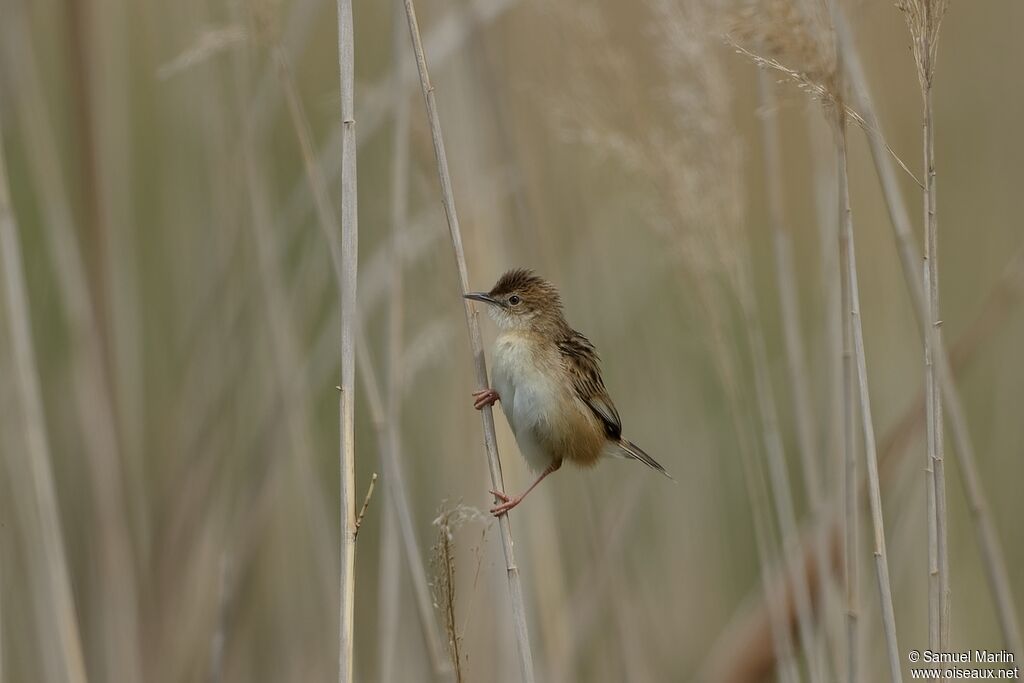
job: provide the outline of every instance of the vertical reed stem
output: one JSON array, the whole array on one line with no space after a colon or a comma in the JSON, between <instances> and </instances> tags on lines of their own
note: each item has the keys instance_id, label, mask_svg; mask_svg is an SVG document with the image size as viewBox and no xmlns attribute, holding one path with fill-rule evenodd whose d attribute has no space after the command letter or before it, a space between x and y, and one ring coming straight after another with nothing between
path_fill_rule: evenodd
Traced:
<instances>
[{"instance_id":1,"label":"vertical reed stem","mask_svg":"<svg viewBox=\"0 0 1024 683\"><path fill-rule=\"evenodd\" d=\"M343 263L340 298L341 333L340 452L340 508L341 534L339 683L350 683L353 679L355 517L354 411L354 391L355 379L354 346L358 312L356 302L358 247L356 152L354 105L354 35L351 0L337 0L342 133L341 194L341 254Z\"/></svg>"},{"instance_id":2,"label":"vertical reed stem","mask_svg":"<svg viewBox=\"0 0 1024 683\"><path fill-rule=\"evenodd\" d=\"M384 493L399 532L412 582L425 643L434 673L439 680L451 677L441 650L440 638L434 621L427 580L413 522L410 500L401 463L401 445L398 431L400 386L389 387L388 407L384 403L379 382L368 352L362 327L356 326L356 372L362 379L370 420L374 427L383 474ZM294 80L283 51L277 53L278 64L290 115L300 147L317 215L317 220L329 249L334 277L340 289L345 268L339 242L334 236L341 232L331 204L324 176L317 162L308 123ZM396 305L400 308L400 283L403 265L399 262L392 264L391 302L392 316ZM392 257L400 261L399 244L405 220L395 223L397 230L390 248ZM400 382L396 372L391 372L388 379L389 384ZM393 348L389 364L394 368L394 358L401 355ZM389 340L389 345L400 344L401 338ZM396 192L406 194L406 189L396 186ZM395 215L405 215L403 209ZM395 328L391 336L401 331Z\"/></svg>"},{"instance_id":3,"label":"vertical reed stem","mask_svg":"<svg viewBox=\"0 0 1024 683\"><path fill-rule=\"evenodd\" d=\"M840 249L844 257L841 262L848 307L844 312L850 319L848 324L852 335L858 394L868 478L868 489L873 535L873 547L891 682L902 683L902 677L885 542L875 437L870 402L862 324L861 319L848 181L845 114L841 108L838 114L836 137L839 202L841 217ZM853 392L848 387L847 396ZM847 406L848 415L852 407Z\"/></svg>"},{"instance_id":4,"label":"vertical reed stem","mask_svg":"<svg viewBox=\"0 0 1024 683\"><path fill-rule=\"evenodd\" d=\"M434 148L442 194L442 201L448 223L458 271L461 294L468 293L468 274L441 128L433 88L430 81L414 7L412 0L405 0L406 13ZM520 576L515 560L509 518L507 514L498 518L508 578L514 630L522 682L534 683L533 663ZM482 338L475 308L469 300L464 300L464 306L478 387L488 387L488 380ZM481 412L487 458L492 486L497 490L504 490L500 460L497 447L493 413L490 407L485 407Z\"/></svg>"},{"instance_id":5,"label":"vertical reed stem","mask_svg":"<svg viewBox=\"0 0 1024 683\"><path fill-rule=\"evenodd\" d=\"M934 514L929 523L929 540L931 545L931 525L935 527L934 547L929 549L930 561L934 556L935 566L930 568L930 595L934 592L934 628L930 597L929 632L935 631L935 648L941 653L949 650L949 577L946 493L944 467L944 436L941 391L935 376L935 339L940 336L937 227L937 205L932 95L930 82L924 90L923 148L924 152L925 182L924 202L925 226L924 290L928 311L928 323L932 328L931 334L925 334L926 407L927 427L927 449L933 489L930 493L929 502L934 505Z\"/></svg>"},{"instance_id":6,"label":"vertical reed stem","mask_svg":"<svg viewBox=\"0 0 1024 683\"><path fill-rule=\"evenodd\" d=\"M859 546L858 474L856 450L856 392L854 380L854 371L851 291L845 273L848 261L848 253L851 248L850 237L844 227L850 212L845 157L845 145L839 140L845 136L841 132L837 134L837 171L838 205L840 214L839 245L840 256L839 261L842 327L842 423L844 463L845 543L845 574L847 637L847 683L856 683L859 679L858 663L859 651L858 616L858 570Z\"/></svg>"},{"instance_id":7,"label":"vertical reed stem","mask_svg":"<svg viewBox=\"0 0 1024 683\"><path fill-rule=\"evenodd\" d=\"M964 408L957 389L951 363L941 335L935 335L935 326L929 323L930 317L919 268L921 259L914 240L908 211L899 188L895 168L880 133L868 136L872 159L885 200L906 284L922 338L934 335L934 360L937 364L937 379L950 429L958 468L980 548L983 563L1006 648L1014 652L1024 652L1024 647L1004 552L989 511L987 496L982 486ZM868 87L866 76L844 15L838 9L834 15L839 49L843 55L843 63L857 99L857 105L870 130L881 130Z\"/></svg>"}]
</instances>

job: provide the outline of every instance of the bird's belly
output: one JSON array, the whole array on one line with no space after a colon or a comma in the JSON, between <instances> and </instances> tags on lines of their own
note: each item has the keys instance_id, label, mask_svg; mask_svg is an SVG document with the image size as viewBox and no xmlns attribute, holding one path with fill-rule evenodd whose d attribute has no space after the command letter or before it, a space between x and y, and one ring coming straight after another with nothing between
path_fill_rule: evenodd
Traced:
<instances>
[{"instance_id":1,"label":"bird's belly","mask_svg":"<svg viewBox=\"0 0 1024 683\"><path fill-rule=\"evenodd\" d=\"M494 385L500 397L501 406L515 436L518 447L532 470L543 470L556 460L566 459L580 465L591 465L600 457L605 445L604 435L596 419L575 395L570 387L559 381L560 369L557 359L548 358L514 337L502 337L496 344L494 356Z\"/></svg>"},{"instance_id":2,"label":"bird's belly","mask_svg":"<svg viewBox=\"0 0 1024 683\"><path fill-rule=\"evenodd\" d=\"M554 373L545 373L530 357L524 357L528 351L507 342L496 347L493 379L503 411L515 436L518 447L532 470L543 470L561 456L553 451L552 445L561 441L559 432L560 394Z\"/></svg>"}]
</instances>

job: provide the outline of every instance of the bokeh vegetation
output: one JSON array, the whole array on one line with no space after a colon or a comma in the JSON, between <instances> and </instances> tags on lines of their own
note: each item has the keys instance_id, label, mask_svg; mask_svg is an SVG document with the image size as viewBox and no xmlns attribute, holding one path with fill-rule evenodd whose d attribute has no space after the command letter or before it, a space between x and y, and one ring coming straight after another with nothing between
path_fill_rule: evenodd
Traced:
<instances>
[{"instance_id":1,"label":"bokeh vegetation","mask_svg":"<svg viewBox=\"0 0 1024 683\"><path fill-rule=\"evenodd\" d=\"M330 241L338 212L340 147L335 7L319 0L183 0L176 2L5 0L0 7L0 137L10 199L0 269L0 681L313 681L336 677L338 616L338 294ZM627 462L607 462L588 472L562 469L511 514L538 678L553 681L735 680L737 662L760 656L774 676L777 643L749 618L781 595L777 574L796 557L769 470L773 441L762 401L773 400L794 518L803 532L842 507L842 435L837 403L838 240L833 134L821 105L784 75L760 69L725 38L763 56L806 54L807 43L774 44L764 22L791 22L799 2L423 0L417 8L447 144L472 286L485 290L510 266L532 267L561 287L570 322L594 341L628 435L668 467L678 485ZM360 502L373 472L382 475L359 533L356 555L355 668L358 681L446 680L454 650L463 681L518 681L504 564L496 523L472 511L492 503L455 270L404 19L388 1L355 5L360 238L356 490ZM942 321L994 526L1003 545L1019 619L1024 585L1020 538L1024 381L1021 135L1024 6L1013 0L950 4L933 82ZM897 630L902 651L927 648L929 602L922 345L865 135L878 135L921 178L921 98L910 33L893 3L841 2L874 99L878 129L849 127L850 186L862 313ZM952 445L946 443L952 649L1000 649L1003 639ZM813 651L805 658L793 616L794 666L779 666L781 679L838 680L846 662L842 562L814 599ZM861 511L858 667L865 682L887 677L865 497ZM807 396L802 408L787 355L772 216L789 239ZM518 492L530 479L502 416L497 417L505 483ZM900 169L897 182L923 244L922 188ZM765 117L778 124L778 168L765 163ZM829 45L828 16L798 27ZM810 477L801 447L812 453L819 474Z\"/></svg>"}]
</instances>

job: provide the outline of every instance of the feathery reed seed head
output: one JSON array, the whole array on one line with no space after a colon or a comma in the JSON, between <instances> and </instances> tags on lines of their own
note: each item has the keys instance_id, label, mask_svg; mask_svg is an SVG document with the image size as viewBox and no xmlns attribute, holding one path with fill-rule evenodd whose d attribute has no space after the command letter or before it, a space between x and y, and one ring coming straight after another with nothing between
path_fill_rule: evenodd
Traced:
<instances>
[{"instance_id":1,"label":"feathery reed seed head","mask_svg":"<svg viewBox=\"0 0 1024 683\"><path fill-rule=\"evenodd\" d=\"M728 38L729 42L741 53L763 68L774 70L825 107L834 111L836 115L845 114L843 85L839 71L834 37L825 7L817 0L760 0L746 6L736 13Z\"/></svg>"},{"instance_id":2,"label":"feathery reed seed head","mask_svg":"<svg viewBox=\"0 0 1024 683\"><path fill-rule=\"evenodd\" d=\"M948 7L948 0L900 0L895 6L904 13L912 39L912 46L922 90L930 89L936 63L941 24Z\"/></svg>"}]
</instances>

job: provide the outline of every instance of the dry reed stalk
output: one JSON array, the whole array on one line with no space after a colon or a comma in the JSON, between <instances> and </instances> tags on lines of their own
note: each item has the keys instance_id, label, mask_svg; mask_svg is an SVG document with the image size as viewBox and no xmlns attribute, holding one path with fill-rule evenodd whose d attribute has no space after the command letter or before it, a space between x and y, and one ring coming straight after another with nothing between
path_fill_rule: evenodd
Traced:
<instances>
[{"instance_id":1,"label":"dry reed stalk","mask_svg":"<svg viewBox=\"0 0 1024 683\"><path fill-rule=\"evenodd\" d=\"M924 224L925 228L924 275L924 290L928 324L933 330L924 335L924 355L926 390L927 452L926 482L930 487L928 493L929 535L929 647L940 652L949 650L949 602L950 598L946 496L944 465L944 435L941 391L937 381L934 357L937 352L935 340L941 336L939 305L937 207L932 86L937 55L939 30L949 0L905 0L899 7L904 11L911 34L923 104Z\"/></svg>"},{"instance_id":2,"label":"dry reed stalk","mask_svg":"<svg viewBox=\"0 0 1024 683\"><path fill-rule=\"evenodd\" d=\"M478 133L462 133L489 144L474 144L469 156L463 155L464 163L491 171L468 179L464 192L477 198L469 207L468 223L481 226L476 243L487 247L478 253L477 267L487 270L500 269L503 264L530 263L550 272L566 272L565 263L548 263L554 252L547 232L525 218L529 215L525 179L520 172L521 145L515 143L515 128L508 103L503 102L503 90L510 84L504 73L496 69L495 52L501 46L487 33L484 18L476 17L477 4L465 1L467 27L474 24L478 30L468 32L466 51L470 62L473 87L484 107L482 114L486 129ZM521 516L524 525L517 532L531 540L523 572L530 576L532 635L534 643L543 643L543 650L537 654L541 679L574 680L575 674L559 679L552 676L552 662L565 661L571 668L577 661L566 661L577 653L566 650L571 645L568 624L566 546L560 527L549 522L560 515L557 496L551 496L551 490L543 490L531 503L530 512ZM511 659L508 636L499 639L503 648L495 657Z\"/></svg>"},{"instance_id":3,"label":"dry reed stalk","mask_svg":"<svg viewBox=\"0 0 1024 683\"><path fill-rule=\"evenodd\" d=\"M461 294L468 293L468 274L441 128L433 88L430 81L425 56L412 0L405 0L405 8L433 143L442 195L442 201L450 232L458 272ZM505 559L512 611L513 629L516 639L521 678L526 683L534 683L533 663L520 576L514 555L509 515L502 515L498 521ZM472 353L477 386L481 388L489 387L482 338L475 308L469 300L463 300ZM486 453L492 486L499 491L504 490L500 460L497 447L493 412L489 406L481 411Z\"/></svg>"},{"instance_id":4,"label":"dry reed stalk","mask_svg":"<svg viewBox=\"0 0 1024 683\"><path fill-rule=\"evenodd\" d=\"M825 437L821 443L825 488L831 492L832 500L824 505L817 524L818 533L812 536L815 548L837 563L832 550L839 554L838 570L819 575L824 600L818 607L818 614L831 636L826 642L833 645L834 678L839 682L842 664L843 644L848 641L847 622L850 605L841 605L845 597L839 594L845 570L844 547L838 547L830 536L833 526L832 519L841 515L845 502L845 467L843 441L843 355L834 351L843 346L843 320L840 281L832 275L838 271L838 226L834 216L838 214L835 169L831 156L831 132L826 121L820 120L821 127L829 134L823 136L817 131L810 136L814 154L814 174L815 214L819 247L819 277L823 295L819 304L823 313L822 338L826 369L824 380L825 407ZM845 547L845 538L838 540Z\"/></svg>"},{"instance_id":5,"label":"dry reed stalk","mask_svg":"<svg viewBox=\"0 0 1024 683\"><path fill-rule=\"evenodd\" d=\"M353 540L357 540L358 533L361 527L373 496L378 478L378 474L374 472L371 477L363 502L356 517L355 526L355 532Z\"/></svg>"},{"instance_id":6,"label":"dry reed stalk","mask_svg":"<svg viewBox=\"0 0 1024 683\"><path fill-rule=\"evenodd\" d=\"M842 376L842 445L844 468L843 483L845 556L844 581L846 604L847 652L846 680L850 683L857 683L859 676L858 664L860 640L858 632L859 606L859 591L858 568L859 520L856 421L856 390L853 379L854 369L851 311L851 291L844 277L840 275L840 296ZM837 175L839 191L839 209L841 218L849 211L847 190L845 208L843 203L845 182L845 159L840 171ZM839 272L843 274L846 251L850 249L849 241L841 226L838 233L840 246Z\"/></svg>"},{"instance_id":7,"label":"dry reed stalk","mask_svg":"<svg viewBox=\"0 0 1024 683\"><path fill-rule=\"evenodd\" d=\"M433 548L433 558L434 580L431 585L435 604L442 613L447 639L448 651L455 683L462 683L464 679L463 665L462 640L457 623L455 602L456 596L455 570L456 566L454 538L454 531L465 522L478 517L479 512L461 505L451 508L443 508L433 524L438 528L437 541Z\"/></svg>"},{"instance_id":8,"label":"dry reed stalk","mask_svg":"<svg viewBox=\"0 0 1024 683\"><path fill-rule=\"evenodd\" d=\"M867 377L866 357L860 311L859 294L847 171L845 112L839 109L836 129L836 143L840 213L840 250L844 257L841 267L843 271L843 282L848 292L846 298L849 308L844 308L844 314L849 315L856 371L857 391L868 478L868 489L873 535L873 548L883 624L887 649L891 680L895 683L903 681L897 639L883 523L877 453Z\"/></svg>"},{"instance_id":9,"label":"dry reed stalk","mask_svg":"<svg viewBox=\"0 0 1024 683\"><path fill-rule=\"evenodd\" d=\"M51 464L51 455L39 383L39 375L31 334L31 321L22 263L23 259L16 222L10 198L3 142L0 138L0 260L2 264L4 297L12 352L13 379L24 432L24 455L28 465L24 481L19 476L11 479L25 485L14 484L17 502L25 519L37 520L38 537L28 545L33 549L29 564L42 583L33 600L39 612L37 621L39 643L55 643L56 653L40 653L49 679L84 683L87 679L77 618L67 562ZM22 471L12 462L8 471Z\"/></svg>"},{"instance_id":10,"label":"dry reed stalk","mask_svg":"<svg viewBox=\"0 0 1024 683\"><path fill-rule=\"evenodd\" d=\"M781 11L776 21L771 22L763 34L752 33L766 49L775 53L763 57L744 48L739 49L763 67L775 69L797 84L800 89L822 104L835 131L840 233L839 238L841 281L843 292L844 338L844 375L845 445L847 468L847 543L849 551L854 549L856 514L852 419L854 397L858 396L868 475L868 488L874 539L876 574L892 681L901 681L901 675L884 534L873 422L871 413L861 319L847 175L846 142L846 123L849 116L860 119L847 108L841 77L842 70L825 17L810 13L810 8L784 2L768 4L770 8L778 7ZM849 667L848 676L855 680L855 615L851 609ZM853 597L854 583L849 570L847 576L848 599ZM834 0L827 4L828 13L834 12ZM795 66L788 66L779 59L793 60ZM817 23L818 31L810 30Z\"/></svg>"},{"instance_id":11,"label":"dry reed stalk","mask_svg":"<svg viewBox=\"0 0 1024 683\"><path fill-rule=\"evenodd\" d=\"M386 406L360 323L356 330L356 370L362 379L371 421L374 426L380 459L383 468L386 502L396 517L413 586L426 647L436 676L443 679L449 675L440 655L441 641L432 615L426 573L422 563L400 456L401 450L397 427L399 417L397 407L400 396L399 375L389 376L388 398ZM335 279L339 289L343 284L344 258L340 243L335 237L341 232L327 192L325 180L315 157L307 118L288 64L283 52L277 51L279 71L293 127L298 140L320 227L327 243ZM405 221L393 224L393 243L388 247L392 257L398 259ZM399 259L392 266L400 279L403 266ZM390 297L401 296L397 288L392 290ZM395 190L405 195L405 191L396 184ZM401 344L399 338L388 343ZM400 357L398 350L392 350L393 354Z\"/></svg>"},{"instance_id":12,"label":"dry reed stalk","mask_svg":"<svg viewBox=\"0 0 1024 683\"><path fill-rule=\"evenodd\" d=\"M744 611L724 633L703 670L721 672L716 676L705 679L719 683L743 683L765 679L775 666L775 653L762 645L772 640L771 606L766 602ZM1007 323L1009 313L1024 295L1024 250L1020 250L1010 261L997 282L989 291L980 307L980 312L953 346L950 354L952 378L966 369L969 363L976 359L982 344ZM887 465L903 455L911 445L924 417L924 393L922 389L880 441L880 465ZM840 513L833 509L832 518L824 521L827 531L823 535L811 528L804 563L809 577L815 573L816 557L811 544L825 539L835 551L830 554L838 559L832 565L838 568L839 549L843 536ZM767 593L790 596L794 589L788 576L784 574L774 581ZM787 598L785 603L790 607L785 622L794 625L797 617L791 599ZM916 276L912 281L921 285Z\"/></svg>"},{"instance_id":13,"label":"dry reed stalk","mask_svg":"<svg viewBox=\"0 0 1024 683\"><path fill-rule=\"evenodd\" d=\"M339 683L351 683L353 676L354 601L355 504L354 418L355 382L354 346L358 314L356 295L358 252L358 230L354 85L354 35L351 0L337 0L339 68L340 77L342 142L341 183L341 245L342 267L340 286L341 361L340 430L341 545L339 659Z\"/></svg>"},{"instance_id":14,"label":"dry reed stalk","mask_svg":"<svg viewBox=\"0 0 1024 683\"><path fill-rule=\"evenodd\" d=\"M933 362L938 364L936 375L945 409L966 497L978 539L989 586L1007 648L1017 653L1024 650L1004 552L990 515L987 497L982 486L964 409L955 383L951 358L947 353L943 338L929 322L931 317L919 270L921 259L914 241L909 214L898 185L896 172L878 136L868 135L872 159L888 211L905 280L922 339L932 336ZM868 127L874 130L880 129L864 71L844 16L837 11L836 26L838 45L844 56L844 65ZM977 334L985 335L987 328L977 330Z\"/></svg>"},{"instance_id":15,"label":"dry reed stalk","mask_svg":"<svg viewBox=\"0 0 1024 683\"><path fill-rule=\"evenodd\" d=\"M441 535L442 576L444 577L441 583L443 598L440 602L444 609L446 629L449 635L448 640L451 653L451 660L457 683L462 683L463 678L462 674L461 659L462 659L459 648L460 638L456 630L454 600L455 593L454 586L454 554L452 548L451 538L447 528L447 524L443 524Z\"/></svg>"}]
</instances>

